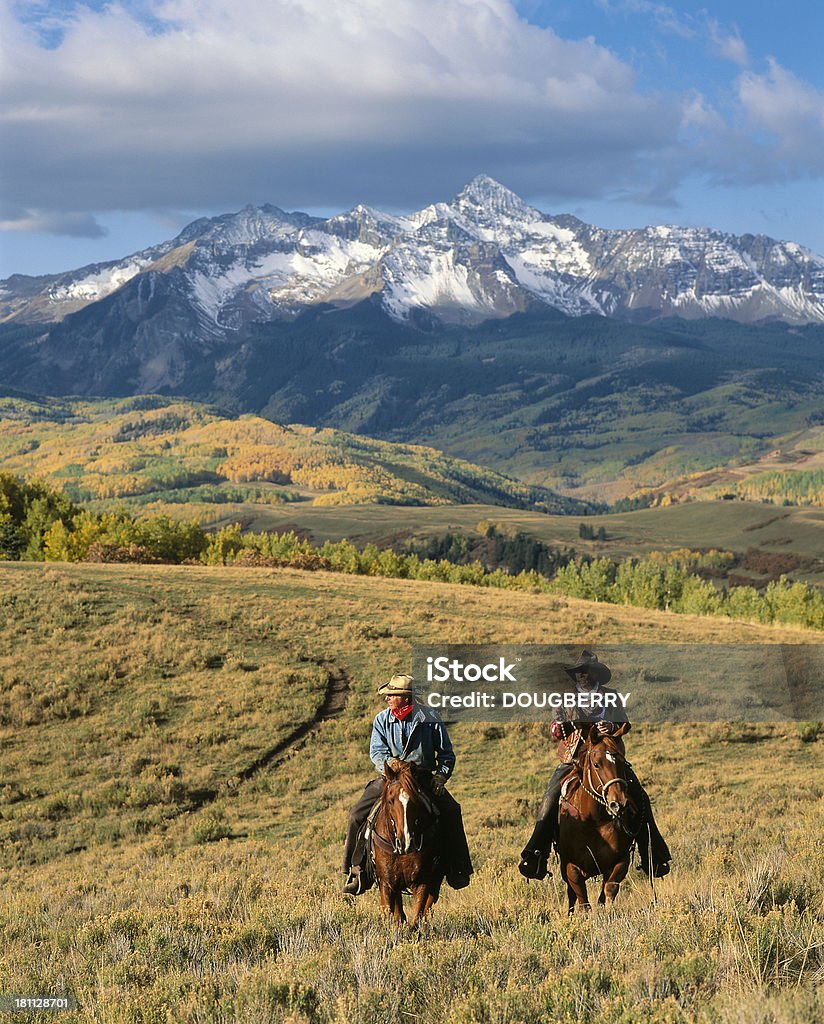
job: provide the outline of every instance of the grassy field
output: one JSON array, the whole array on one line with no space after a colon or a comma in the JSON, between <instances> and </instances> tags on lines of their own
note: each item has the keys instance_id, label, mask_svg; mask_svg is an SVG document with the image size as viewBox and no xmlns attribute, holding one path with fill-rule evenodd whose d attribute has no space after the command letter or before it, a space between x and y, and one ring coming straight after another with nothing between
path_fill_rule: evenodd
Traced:
<instances>
[{"instance_id":1,"label":"grassy field","mask_svg":"<svg viewBox=\"0 0 824 1024\"><path fill-rule=\"evenodd\" d=\"M614 910L568 920L558 878L527 885L514 866L554 758L545 725L457 725L450 731L460 758L452 790L462 803L477 873L468 890L444 893L430 927L417 936L398 933L381 918L374 891L356 902L340 894L339 860L348 809L372 770L366 752L377 683L408 664L415 642L502 642L743 641L818 643L818 634L593 604L557 597L287 570L16 564L0 567L0 836L3 846L2 991L29 994L73 991L82 1007L65 1021L263 1021L356 1024L421 1020L473 1024L561 1021L667 1024L686 1021L804 1024L823 1018L824 776L820 740L799 725L638 727L630 736L630 757L650 791L677 866L652 892L633 869Z\"/></svg>"},{"instance_id":2,"label":"grassy field","mask_svg":"<svg viewBox=\"0 0 824 1024\"><path fill-rule=\"evenodd\" d=\"M205 504L231 509L244 501L261 507L294 503L339 506L376 502L400 505L434 505L478 501L561 512L587 506L420 445L397 444L299 424L284 426L254 415L230 416L204 404L157 396L87 401L16 395L4 396L0 388L0 470L41 479L63 490L70 499L106 508L118 503L138 512L159 502L173 505L179 516L208 515Z\"/></svg>"},{"instance_id":3,"label":"grassy field","mask_svg":"<svg viewBox=\"0 0 824 1024\"><path fill-rule=\"evenodd\" d=\"M778 507L740 500L693 503L588 517L569 515L550 515L486 505L471 505L400 509L387 506L366 505L335 510L295 506L266 508L247 505L229 514L216 508L216 525L227 525L237 513L250 530L304 530L313 541L337 540L344 537L358 544L373 542L383 546L402 540L420 541L452 531L474 532L481 521L523 533L558 548L572 547L579 553L621 559L641 556L653 550L718 548L749 556L740 572L757 584L771 571L818 584L824 583L824 511L820 508ZM606 532L606 541L583 540L578 535L582 523Z\"/></svg>"}]
</instances>

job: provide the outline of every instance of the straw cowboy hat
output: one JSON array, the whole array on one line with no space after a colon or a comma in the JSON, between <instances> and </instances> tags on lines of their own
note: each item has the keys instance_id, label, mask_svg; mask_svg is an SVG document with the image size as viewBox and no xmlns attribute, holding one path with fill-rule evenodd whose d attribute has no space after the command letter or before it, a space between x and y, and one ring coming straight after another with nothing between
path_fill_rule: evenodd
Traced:
<instances>
[{"instance_id":1,"label":"straw cowboy hat","mask_svg":"<svg viewBox=\"0 0 824 1024\"><path fill-rule=\"evenodd\" d=\"M611 678L611 671L604 663L600 662L597 656L591 651L583 649L574 665L564 667L566 673L575 681L576 672L582 669L586 669L590 677L599 685L606 685Z\"/></svg>"},{"instance_id":2,"label":"straw cowboy hat","mask_svg":"<svg viewBox=\"0 0 824 1024\"><path fill-rule=\"evenodd\" d=\"M389 681L383 684L378 688L377 692L381 697L394 696L404 696L415 697L416 695L414 678L410 675L406 674L396 674L391 677Z\"/></svg>"}]
</instances>

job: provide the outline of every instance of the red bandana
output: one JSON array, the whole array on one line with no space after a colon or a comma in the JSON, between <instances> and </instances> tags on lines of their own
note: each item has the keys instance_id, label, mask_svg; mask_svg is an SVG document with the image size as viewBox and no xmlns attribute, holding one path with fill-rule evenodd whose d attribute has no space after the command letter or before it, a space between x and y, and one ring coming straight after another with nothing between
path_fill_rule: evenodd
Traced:
<instances>
[{"instance_id":1,"label":"red bandana","mask_svg":"<svg viewBox=\"0 0 824 1024\"><path fill-rule=\"evenodd\" d=\"M391 709L391 714L401 721L405 720L414 710L415 705L411 703L401 708Z\"/></svg>"}]
</instances>

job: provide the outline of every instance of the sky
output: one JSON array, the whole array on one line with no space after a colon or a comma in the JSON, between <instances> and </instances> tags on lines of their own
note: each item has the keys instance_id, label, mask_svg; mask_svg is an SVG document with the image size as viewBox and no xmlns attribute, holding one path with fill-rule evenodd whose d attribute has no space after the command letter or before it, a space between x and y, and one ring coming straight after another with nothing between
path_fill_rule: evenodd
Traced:
<instances>
[{"instance_id":1,"label":"sky","mask_svg":"<svg viewBox=\"0 0 824 1024\"><path fill-rule=\"evenodd\" d=\"M0 276L55 272L116 258L172 237L192 219L265 203L316 213L333 213L360 203L402 213L449 198L478 173L489 174L547 213L571 213L603 227L636 227L652 223L704 225L739 234L753 232L796 241L824 254L824 5L807 0L758 5L742 0L711 0L704 6L634 0L122 0L0 0Z\"/></svg>"}]
</instances>

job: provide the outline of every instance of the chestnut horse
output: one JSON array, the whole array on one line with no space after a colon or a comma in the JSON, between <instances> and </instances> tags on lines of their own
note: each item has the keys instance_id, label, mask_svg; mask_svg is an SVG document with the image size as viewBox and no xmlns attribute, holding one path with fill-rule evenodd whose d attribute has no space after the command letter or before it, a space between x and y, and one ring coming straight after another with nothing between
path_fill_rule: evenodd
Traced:
<instances>
[{"instance_id":1,"label":"chestnut horse","mask_svg":"<svg viewBox=\"0 0 824 1024\"><path fill-rule=\"evenodd\" d=\"M577 760L577 771L564 786L559 807L559 830L558 849L562 876L567 883L569 914L573 913L577 906L590 911L586 883L588 878L601 875L603 880L598 902L603 905L614 901L629 869L632 850L640 823L639 810L627 792L625 747L621 738L601 735L592 727L585 731L585 743Z\"/></svg>"},{"instance_id":2,"label":"chestnut horse","mask_svg":"<svg viewBox=\"0 0 824 1024\"><path fill-rule=\"evenodd\" d=\"M422 921L438 898L444 874L439 856L438 811L413 764L403 761L399 770L395 772L385 764L386 783L381 797L380 808L371 831L371 851L380 892L381 905L387 914L392 913L398 926L406 921L403 904L403 891L411 891L413 898L409 928L413 929Z\"/></svg>"}]
</instances>

